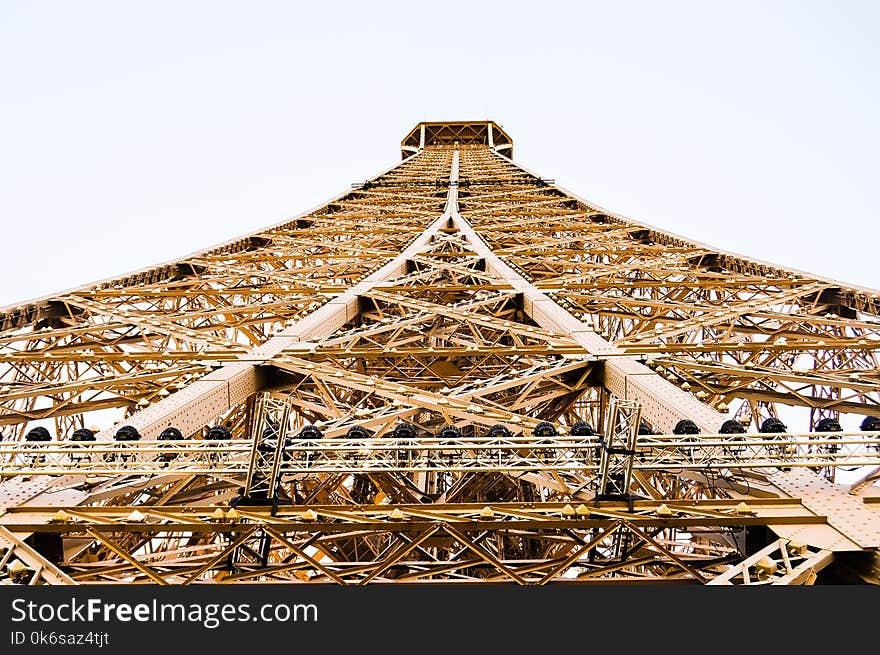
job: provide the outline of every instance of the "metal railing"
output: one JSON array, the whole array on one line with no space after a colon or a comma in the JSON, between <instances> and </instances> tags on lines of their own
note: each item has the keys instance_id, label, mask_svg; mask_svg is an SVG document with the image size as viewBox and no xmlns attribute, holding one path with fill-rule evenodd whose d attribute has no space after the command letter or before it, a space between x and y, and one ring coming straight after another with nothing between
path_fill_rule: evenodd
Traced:
<instances>
[{"instance_id":1,"label":"metal railing","mask_svg":"<svg viewBox=\"0 0 880 655\"><path fill-rule=\"evenodd\" d=\"M285 439L278 471L280 475L301 475L324 473L558 471L597 473L601 463L601 435L536 437L532 436L392 439L388 438L352 439ZM880 435L876 432L844 432L761 435L639 435L631 461L634 470L675 470L814 467L852 467L880 465ZM122 442L21 442L0 444L0 477L31 475L156 475L169 473L247 475L252 461L253 443L252 439L217 442L204 440Z\"/></svg>"}]
</instances>

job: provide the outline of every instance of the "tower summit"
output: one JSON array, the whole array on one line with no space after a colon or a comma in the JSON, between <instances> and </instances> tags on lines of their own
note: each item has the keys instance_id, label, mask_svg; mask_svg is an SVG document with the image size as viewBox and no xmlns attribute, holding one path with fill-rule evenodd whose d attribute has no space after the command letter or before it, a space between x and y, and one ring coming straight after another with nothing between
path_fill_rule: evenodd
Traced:
<instances>
[{"instance_id":1,"label":"tower summit","mask_svg":"<svg viewBox=\"0 0 880 655\"><path fill-rule=\"evenodd\" d=\"M513 155L513 146L511 137L496 123L492 121L458 121L456 122L421 122L407 134L401 143L402 157L406 158L426 147L463 145L488 147L512 159Z\"/></svg>"},{"instance_id":2,"label":"tower summit","mask_svg":"<svg viewBox=\"0 0 880 655\"><path fill-rule=\"evenodd\" d=\"M403 161L311 211L180 259L0 310L0 563L0 582L43 584L335 583L700 584L805 584L859 580L878 583L880 520L876 471L880 470L880 292L753 260L614 214L513 163L511 137L493 121L421 122L401 141Z\"/></svg>"}]
</instances>

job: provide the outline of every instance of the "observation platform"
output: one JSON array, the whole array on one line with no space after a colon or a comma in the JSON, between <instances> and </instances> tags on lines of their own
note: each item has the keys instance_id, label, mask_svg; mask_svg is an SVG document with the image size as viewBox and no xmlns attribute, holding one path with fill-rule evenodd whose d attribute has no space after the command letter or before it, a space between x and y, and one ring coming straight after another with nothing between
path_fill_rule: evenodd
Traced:
<instances>
[{"instance_id":1,"label":"observation platform","mask_svg":"<svg viewBox=\"0 0 880 655\"><path fill-rule=\"evenodd\" d=\"M401 143L402 158L405 159L423 148L433 146L472 145L485 145L512 159L513 153L513 145L511 137L507 134L501 126L493 121L420 122L408 133Z\"/></svg>"}]
</instances>

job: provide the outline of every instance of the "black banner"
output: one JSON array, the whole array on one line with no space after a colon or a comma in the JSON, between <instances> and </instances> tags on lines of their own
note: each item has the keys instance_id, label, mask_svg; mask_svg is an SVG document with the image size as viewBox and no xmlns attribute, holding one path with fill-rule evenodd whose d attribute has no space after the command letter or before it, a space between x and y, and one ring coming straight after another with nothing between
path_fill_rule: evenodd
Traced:
<instances>
[{"instance_id":1,"label":"black banner","mask_svg":"<svg viewBox=\"0 0 880 655\"><path fill-rule=\"evenodd\" d=\"M284 648L285 653L309 645L324 646L334 653L343 646L369 647L369 652L434 652L444 644L466 654L478 647L512 646L515 652L527 646L607 644L617 641L628 652L634 645L655 646L660 642L688 649L699 646L694 640L710 640L717 645L734 637L754 639L764 645L775 642L790 648L798 641L810 644L831 625L872 625L860 621L875 614L880 596L876 587L740 588L557 585L545 587L499 585L447 586L382 585L351 587L323 585L206 585L190 587L122 586L42 587L0 586L0 654L59 649L66 652L153 652L170 655L190 645L224 651Z\"/></svg>"}]
</instances>

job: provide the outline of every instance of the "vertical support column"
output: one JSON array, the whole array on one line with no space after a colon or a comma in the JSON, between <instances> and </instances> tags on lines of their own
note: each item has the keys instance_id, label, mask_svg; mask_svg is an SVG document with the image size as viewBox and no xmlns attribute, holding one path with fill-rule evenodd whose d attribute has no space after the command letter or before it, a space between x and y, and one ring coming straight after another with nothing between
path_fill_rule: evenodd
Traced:
<instances>
[{"instance_id":1,"label":"vertical support column","mask_svg":"<svg viewBox=\"0 0 880 655\"><path fill-rule=\"evenodd\" d=\"M494 137L493 126L491 122L487 124L488 145L490 149L494 149Z\"/></svg>"},{"instance_id":2,"label":"vertical support column","mask_svg":"<svg viewBox=\"0 0 880 655\"><path fill-rule=\"evenodd\" d=\"M460 165L460 151L456 146L452 158L446 204L443 213L439 220L444 224L452 219L457 212L459 171ZM422 493L437 499L445 490L439 477L444 474L425 471L414 473L413 480L415 485Z\"/></svg>"},{"instance_id":3,"label":"vertical support column","mask_svg":"<svg viewBox=\"0 0 880 655\"><path fill-rule=\"evenodd\" d=\"M280 467L284 453L285 440L289 429L290 405L286 401L262 394L256 401L255 414L252 424L252 449L244 495L247 501L258 501L273 502L276 494Z\"/></svg>"},{"instance_id":4,"label":"vertical support column","mask_svg":"<svg viewBox=\"0 0 880 655\"><path fill-rule=\"evenodd\" d=\"M598 495L596 499L631 499L629 492L640 419L640 406L635 401L612 398L604 434L601 441L601 452Z\"/></svg>"},{"instance_id":5,"label":"vertical support column","mask_svg":"<svg viewBox=\"0 0 880 655\"><path fill-rule=\"evenodd\" d=\"M426 130L425 126L423 123L420 128L420 143L419 147L421 151L425 148Z\"/></svg>"}]
</instances>

